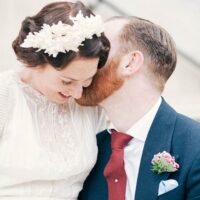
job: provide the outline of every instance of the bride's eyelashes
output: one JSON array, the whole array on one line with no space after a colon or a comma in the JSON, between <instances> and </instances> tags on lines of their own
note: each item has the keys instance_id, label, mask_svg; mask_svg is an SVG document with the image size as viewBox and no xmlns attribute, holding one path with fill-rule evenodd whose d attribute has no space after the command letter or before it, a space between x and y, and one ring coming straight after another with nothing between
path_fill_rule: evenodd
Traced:
<instances>
[{"instance_id":1,"label":"bride's eyelashes","mask_svg":"<svg viewBox=\"0 0 200 200\"><path fill-rule=\"evenodd\" d=\"M66 81L62 80L62 84L65 85L69 85L73 82L69 81Z\"/></svg>"},{"instance_id":2,"label":"bride's eyelashes","mask_svg":"<svg viewBox=\"0 0 200 200\"><path fill-rule=\"evenodd\" d=\"M88 87L91 83L93 78L94 77L90 78L84 81L82 85L84 86L82 87ZM63 80L61 81L63 85L68 85L72 84L72 81L65 81Z\"/></svg>"}]
</instances>

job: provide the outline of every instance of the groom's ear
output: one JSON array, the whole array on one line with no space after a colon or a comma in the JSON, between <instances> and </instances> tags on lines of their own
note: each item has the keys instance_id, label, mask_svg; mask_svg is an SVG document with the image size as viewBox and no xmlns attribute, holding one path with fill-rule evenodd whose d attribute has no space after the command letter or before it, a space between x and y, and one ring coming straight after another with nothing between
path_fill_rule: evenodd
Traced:
<instances>
[{"instance_id":1,"label":"groom's ear","mask_svg":"<svg viewBox=\"0 0 200 200\"><path fill-rule=\"evenodd\" d=\"M124 77L129 77L133 75L139 71L143 65L144 63L144 56L142 52L140 51L133 51L123 56L123 58L122 58L119 66L120 74Z\"/></svg>"}]
</instances>

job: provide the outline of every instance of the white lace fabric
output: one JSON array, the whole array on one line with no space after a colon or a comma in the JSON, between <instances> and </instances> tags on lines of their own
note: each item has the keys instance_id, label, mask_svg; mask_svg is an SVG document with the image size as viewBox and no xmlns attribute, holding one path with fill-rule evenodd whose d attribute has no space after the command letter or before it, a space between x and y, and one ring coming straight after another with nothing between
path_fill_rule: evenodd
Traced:
<instances>
[{"instance_id":1,"label":"white lace fabric","mask_svg":"<svg viewBox=\"0 0 200 200\"><path fill-rule=\"evenodd\" d=\"M48 101L48 99L28 85L21 82L16 71L3 72L0 76L0 199L8 199L17 200L20 198L38 200L42 198L55 200L60 199L69 200L73 200L77 199L78 194L86 177L92 168L96 160L97 151L96 142L96 133L99 129L104 128L105 123L103 111L96 107L82 107L76 104L73 99L68 100L65 104L61 105Z\"/></svg>"}]
</instances>

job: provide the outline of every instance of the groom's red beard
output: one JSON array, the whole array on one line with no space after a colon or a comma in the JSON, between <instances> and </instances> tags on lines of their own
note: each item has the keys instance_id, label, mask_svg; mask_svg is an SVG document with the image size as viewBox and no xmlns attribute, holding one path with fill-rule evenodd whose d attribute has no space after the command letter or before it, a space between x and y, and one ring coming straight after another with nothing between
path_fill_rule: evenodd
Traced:
<instances>
[{"instance_id":1,"label":"groom's red beard","mask_svg":"<svg viewBox=\"0 0 200 200\"><path fill-rule=\"evenodd\" d=\"M111 95L122 86L124 81L120 78L119 77L117 73L119 62L119 60L118 59L114 59L102 68L98 70L97 74L95 75L93 80L90 86L86 88L83 89L83 93L81 98L76 100L80 105L89 106L95 106L97 105L109 96Z\"/></svg>"}]
</instances>

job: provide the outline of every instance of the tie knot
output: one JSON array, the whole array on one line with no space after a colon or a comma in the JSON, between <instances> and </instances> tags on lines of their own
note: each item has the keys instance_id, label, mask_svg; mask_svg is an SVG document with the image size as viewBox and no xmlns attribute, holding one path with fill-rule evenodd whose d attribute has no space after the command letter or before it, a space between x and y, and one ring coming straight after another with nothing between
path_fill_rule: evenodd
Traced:
<instances>
[{"instance_id":1,"label":"tie knot","mask_svg":"<svg viewBox=\"0 0 200 200\"><path fill-rule=\"evenodd\" d=\"M111 131L112 135L111 133L112 147L112 149L123 149L130 141L133 137L124 133L116 131L117 130L112 129Z\"/></svg>"}]
</instances>

